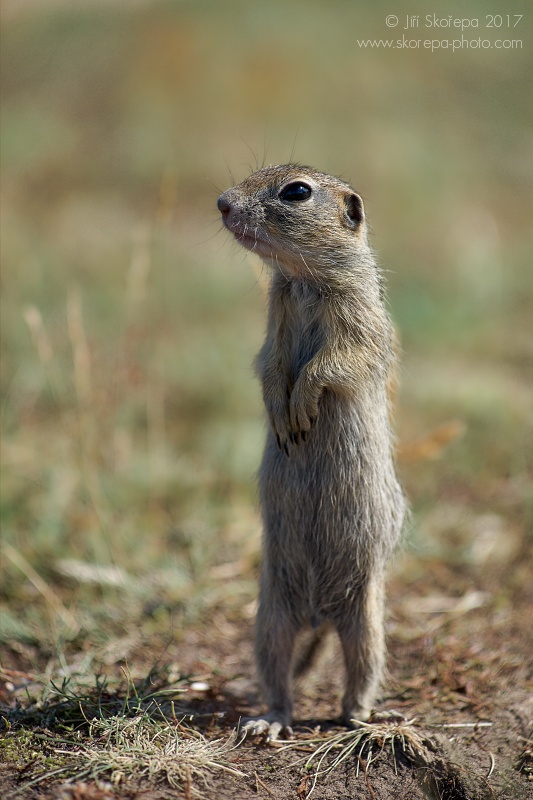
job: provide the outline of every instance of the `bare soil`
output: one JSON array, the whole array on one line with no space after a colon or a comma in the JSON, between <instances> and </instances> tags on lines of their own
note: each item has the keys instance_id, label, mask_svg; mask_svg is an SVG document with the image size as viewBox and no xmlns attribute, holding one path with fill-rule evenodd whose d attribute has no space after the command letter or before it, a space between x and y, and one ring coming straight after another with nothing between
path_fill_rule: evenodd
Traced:
<instances>
[{"instance_id":1,"label":"bare soil","mask_svg":"<svg viewBox=\"0 0 533 800\"><path fill-rule=\"evenodd\" d=\"M427 798L458 800L523 800L533 797L531 634L531 603L533 592L521 553L502 576L495 567L468 586L460 569L436 561L425 564L425 572L406 583L404 570L392 576L389 591L389 674L378 710L399 710L423 739L425 751L413 758L397 743L395 749L374 747L373 762L367 770L368 750L352 755L327 776L320 777L311 796L319 800L393 800ZM31 758L19 763L8 760L1 768L2 796L52 800L109 800L116 797L158 800L203 796L220 800L251 798L305 800L312 786L312 772L302 762L310 753L309 739L318 735L330 736L342 730L336 719L342 682L338 653L334 642L306 684L298 688L294 726L296 749L269 746L260 740L247 742L230 753L229 762L247 775L243 778L219 771L209 775L206 785L192 781L180 789L171 788L163 782L128 782L127 778L114 786L104 781L67 782L51 778L24 789L32 769ZM261 705L253 677L251 608L229 620L220 610L201 626L178 632L170 644L147 639L136 654L136 668L152 665L156 654L161 665L178 665L188 691L181 708L189 723L210 738L224 737L244 716L260 712ZM6 654L2 700L6 709L13 705L12 688L32 678L20 648ZM202 680L210 687L202 692L191 687L192 683ZM408 574L417 576L411 562Z\"/></svg>"}]
</instances>

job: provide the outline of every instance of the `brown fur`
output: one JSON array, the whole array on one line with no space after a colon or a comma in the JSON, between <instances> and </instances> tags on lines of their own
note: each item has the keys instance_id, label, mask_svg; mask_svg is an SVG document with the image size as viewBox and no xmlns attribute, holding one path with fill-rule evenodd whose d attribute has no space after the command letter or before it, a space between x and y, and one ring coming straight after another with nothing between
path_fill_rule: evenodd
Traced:
<instances>
[{"instance_id":1,"label":"brown fur","mask_svg":"<svg viewBox=\"0 0 533 800\"><path fill-rule=\"evenodd\" d=\"M292 164L262 168L222 195L217 202L225 225L244 247L258 253L272 268L266 340L255 362L270 425L259 475L260 498L264 527L262 572L256 630L255 655L270 713L245 725L249 732L266 732L273 738L292 723L292 671L306 666L294 658L296 636L303 628L333 626L340 637L346 668L343 720L367 719L377 696L385 659L383 620L385 564L400 536L406 504L395 475L386 391L395 361L393 331L385 308L382 278L368 245L362 199L344 182L310 168ZM316 641L309 646L309 656L314 652Z\"/></svg>"}]
</instances>

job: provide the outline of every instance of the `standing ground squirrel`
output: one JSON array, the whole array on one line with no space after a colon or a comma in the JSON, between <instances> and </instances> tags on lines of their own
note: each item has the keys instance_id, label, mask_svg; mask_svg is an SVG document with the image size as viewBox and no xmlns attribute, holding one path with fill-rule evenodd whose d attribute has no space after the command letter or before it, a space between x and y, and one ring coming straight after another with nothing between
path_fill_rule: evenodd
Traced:
<instances>
[{"instance_id":1,"label":"standing ground squirrel","mask_svg":"<svg viewBox=\"0 0 533 800\"><path fill-rule=\"evenodd\" d=\"M384 577L386 561L400 537L406 504L395 475L386 391L394 363L393 331L385 307L382 277L367 243L363 202L350 186L335 177L295 164L262 168L217 199L224 224L242 246L257 253L272 269L266 339L255 361L270 425L259 475L260 498L263 521L263 561L256 629L255 658L270 710L266 715L246 721L244 728L249 734L266 734L270 740L291 729L293 672L303 671L294 659L296 635L305 628L314 628L317 642L325 627L334 627L340 636L346 668L343 720L368 720L384 669Z\"/></svg>"}]
</instances>

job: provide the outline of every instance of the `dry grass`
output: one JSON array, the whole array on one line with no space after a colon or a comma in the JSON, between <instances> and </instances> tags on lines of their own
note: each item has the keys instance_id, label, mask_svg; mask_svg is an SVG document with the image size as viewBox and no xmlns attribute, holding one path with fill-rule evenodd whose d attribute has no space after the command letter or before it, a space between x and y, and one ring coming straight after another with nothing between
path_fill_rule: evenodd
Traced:
<instances>
[{"instance_id":1,"label":"dry grass","mask_svg":"<svg viewBox=\"0 0 533 800\"><path fill-rule=\"evenodd\" d=\"M115 786L147 780L175 788L185 788L189 795L202 795L200 788L208 785L210 775L220 770L240 777L244 774L228 763L228 757L238 744L235 732L221 738L208 738L188 725L184 718L193 719L193 715L183 713L182 695L185 690L183 679L172 679L168 672L154 670L141 681L134 681L126 670L120 682L98 677L92 687L79 676L65 680L60 684L42 679L28 686L25 697L12 709L3 709L6 730L3 739L8 749L11 741L20 751L21 760L25 760L24 745L32 741L47 747L48 757L27 765L32 774L30 779L22 782L21 790L53 780L61 780L70 785L82 781L108 781ZM14 676L3 674L4 680ZM33 730L33 739L27 737Z\"/></svg>"},{"instance_id":2,"label":"dry grass","mask_svg":"<svg viewBox=\"0 0 533 800\"><path fill-rule=\"evenodd\" d=\"M307 739L304 745L304 749L312 752L308 756L297 760L295 764L303 763L306 770L311 771L311 784L305 797L310 798L320 779L324 779L341 766L347 759L354 758L357 778L361 769L366 776L371 766L387 750L393 755L395 771L397 754L402 753L414 763L429 763L428 752L428 737L413 727L415 719L398 723L367 723L354 720L357 726L354 730L320 737ZM302 749L301 742L279 744L280 750Z\"/></svg>"},{"instance_id":3,"label":"dry grass","mask_svg":"<svg viewBox=\"0 0 533 800\"><path fill-rule=\"evenodd\" d=\"M310 754L297 760L292 766L301 765L309 772L309 778L302 782L302 797L310 798L319 783L329 778L344 764L352 764L356 779L363 774L371 798L377 797L370 780L371 768L382 758L390 756L395 774L399 772L401 758L403 770L406 762L414 768L421 784L443 800L457 800L461 798L473 797L464 786L465 773L460 767L448 761L441 748L423 728L415 726L416 719L409 720L369 723L353 720L357 727L353 730L317 737L306 738L305 742L277 743L278 750L303 750ZM494 760L491 753L491 767L484 783L487 798L494 797L492 789L487 782L494 768ZM475 728L480 727L480 723L471 723ZM465 723L464 728L471 724Z\"/></svg>"},{"instance_id":4,"label":"dry grass","mask_svg":"<svg viewBox=\"0 0 533 800\"><path fill-rule=\"evenodd\" d=\"M184 788L191 795L205 796L197 784L206 787L209 782L209 775L220 770L242 777L244 773L229 764L227 757L237 745L236 734L231 734L223 739L209 739L176 719L166 723L156 721L146 713L129 718L117 716L106 719L96 719L89 723L89 739L74 750L55 749L55 753L66 757L65 764L55 770L43 770L40 775L29 782L27 786L66 774L70 783L91 780L108 780L115 786L146 780L155 785L164 783L173 788Z\"/></svg>"}]
</instances>

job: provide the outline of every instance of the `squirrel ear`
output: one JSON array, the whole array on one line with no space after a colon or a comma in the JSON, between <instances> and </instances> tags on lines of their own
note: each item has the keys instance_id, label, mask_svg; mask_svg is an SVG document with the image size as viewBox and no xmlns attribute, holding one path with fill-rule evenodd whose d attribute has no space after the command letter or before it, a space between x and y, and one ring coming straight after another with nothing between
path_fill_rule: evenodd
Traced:
<instances>
[{"instance_id":1,"label":"squirrel ear","mask_svg":"<svg viewBox=\"0 0 533 800\"><path fill-rule=\"evenodd\" d=\"M350 227L355 228L364 220L364 211L362 199L357 193L351 193L346 195L344 199L345 205L345 213Z\"/></svg>"}]
</instances>

